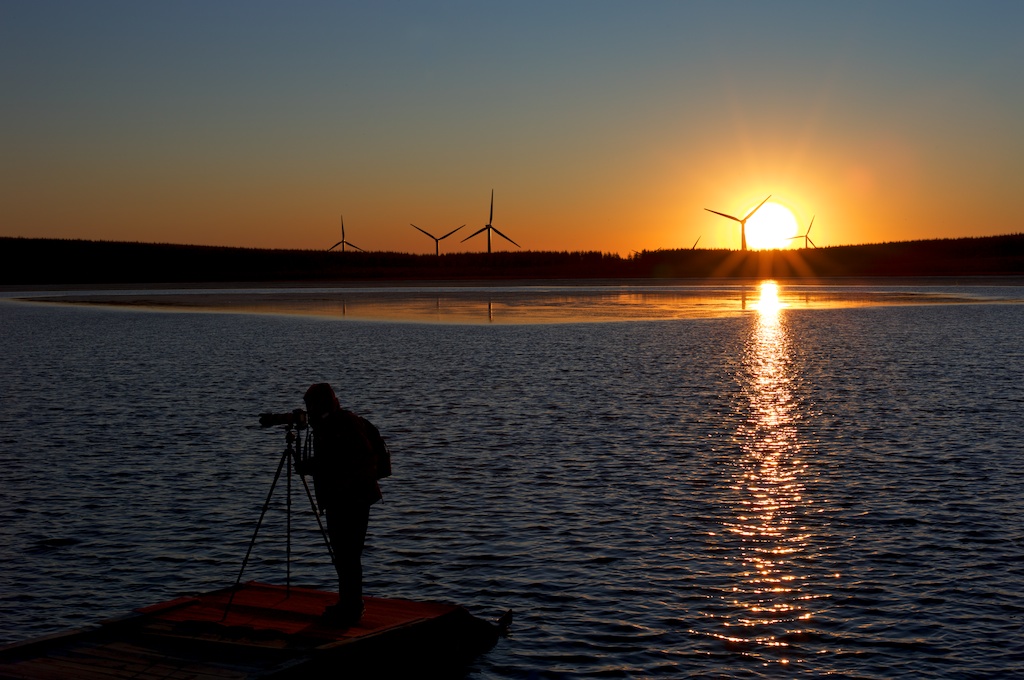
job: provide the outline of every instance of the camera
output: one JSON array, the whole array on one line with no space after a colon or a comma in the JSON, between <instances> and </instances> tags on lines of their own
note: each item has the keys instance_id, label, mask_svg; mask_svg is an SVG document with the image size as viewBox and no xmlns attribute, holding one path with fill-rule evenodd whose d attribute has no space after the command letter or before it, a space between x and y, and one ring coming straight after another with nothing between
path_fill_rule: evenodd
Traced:
<instances>
[{"instance_id":1,"label":"camera","mask_svg":"<svg viewBox=\"0 0 1024 680\"><path fill-rule=\"evenodd\" d=\"M264 413L260 414L259 419L260 425L264 427L270 427L284 424L287 428L306 429L308 422L307 412L300 408L297 408L292 411L285 413Z\"/></svg>"}]
</instances>

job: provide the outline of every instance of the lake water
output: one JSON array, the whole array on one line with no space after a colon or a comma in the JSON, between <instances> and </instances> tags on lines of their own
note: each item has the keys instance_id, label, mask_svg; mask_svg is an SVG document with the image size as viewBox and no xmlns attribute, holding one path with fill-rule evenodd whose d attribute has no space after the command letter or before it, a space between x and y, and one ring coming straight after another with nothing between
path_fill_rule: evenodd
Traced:
<instances>
[{"instance_id":1,"label":"lake water","mask_svg":"<svg viewBox=\"0 0 1024 680\"><path fill-rule=\"evenodd\" d=\"M392 447L395 474L383 483L385 502L374 506L364 563L367 595L453 601L486 619L514 609L513 634L467 669L471 678L716 677L977 678L1024 674L1024 287L953 286L941 286L568 287L263 291L119 291L92 295L89 302L121 302L121 306L40 304L0 300L0 470L0 642L11 642L97 622L174 596L230 585L236 577L285 444L282 431L257 426L260 411L291 411L310 382L331 381L344 404L376 423ZM290 570L292 582L331 589L333 576L311 515L296 504ZM286 577L284 490L280 485L243 578L283 583Z\"/></svg>"}]
</instances>

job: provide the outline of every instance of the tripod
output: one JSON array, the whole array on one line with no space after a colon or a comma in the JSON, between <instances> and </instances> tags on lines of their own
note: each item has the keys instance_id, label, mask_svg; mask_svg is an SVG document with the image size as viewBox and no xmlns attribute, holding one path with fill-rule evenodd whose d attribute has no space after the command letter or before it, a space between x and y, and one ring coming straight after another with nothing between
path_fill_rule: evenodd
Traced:
<instances>
[{"instance_id":1,"label":"tripod","mask_svg":"<svg viewBox=\"0 0 1024 680\"><path fill-rule=\"evenodd\" d=\"M310 449L309 432L304 443L299 438L297 427L303 427L289 421L286 425L286 448L282 453L271 485L241 567L224 612L222 620L226 619L254 546L264 518L269 508L274 491L283 471L287 466L286 481L286 597L290 592L291 525L292 503L292 477L293 469L300 460L305 461ZM304 475L299 474L313 513L333 564L335 560L334 552L311 491Z\"/></svg>"}]
</instances>

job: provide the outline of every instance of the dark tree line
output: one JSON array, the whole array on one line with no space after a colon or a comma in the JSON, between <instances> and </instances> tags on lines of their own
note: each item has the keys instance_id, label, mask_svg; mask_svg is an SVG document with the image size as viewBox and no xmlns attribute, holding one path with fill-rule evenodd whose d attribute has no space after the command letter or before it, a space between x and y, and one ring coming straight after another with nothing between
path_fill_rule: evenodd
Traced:
<instances>
[{"instance_id":1,"label":"dark tree line","mask_svg":"<svg viewBox=\"0 0 1024 680\"><path fill-rule=\"evenodd\" d=\"M279 250L59 239L0 238L0 285L36 285L264 282L395 281L684 278L794 278L1024 275L1024 233L1004 236L917 241L793 250L744 252L700 249L645 251L625 257L597 252L505 251L494 253L455 253L438 256L387 252L333 252L305 250Z\"/></svg>"}]
</instances>

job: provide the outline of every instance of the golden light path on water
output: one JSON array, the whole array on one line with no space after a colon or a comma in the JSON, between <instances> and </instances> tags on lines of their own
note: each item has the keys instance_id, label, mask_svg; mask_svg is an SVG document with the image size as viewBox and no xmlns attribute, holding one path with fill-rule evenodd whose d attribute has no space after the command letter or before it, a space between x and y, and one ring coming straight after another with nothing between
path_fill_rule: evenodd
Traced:
<instances>
[{"instance_id":1,"label":"golden light path on water","mask_svg":"<svg viewBox=\"0 0 1024 680\"><path fill-rule=\"evenodd\" d=\"M784 664L794 660L785 654L790 640L797 639L811 614L807 606L815 596L808 592L798 564L813 558L808 549L809 529L802 521L812 501L805 498L806 463L802 460L792 390L791 344L782 310L788 305L780 300L778 286L773 282L762 282L755 308L756 314L742 359L743 391L749 410L736 435L743 453L732 480L737 506L724 528L740 551L733 557L740 566L732 592L732 615L725 623L727 630L721 635L727 643L746 654Z\"/></svg>"}]
</instances>

